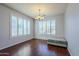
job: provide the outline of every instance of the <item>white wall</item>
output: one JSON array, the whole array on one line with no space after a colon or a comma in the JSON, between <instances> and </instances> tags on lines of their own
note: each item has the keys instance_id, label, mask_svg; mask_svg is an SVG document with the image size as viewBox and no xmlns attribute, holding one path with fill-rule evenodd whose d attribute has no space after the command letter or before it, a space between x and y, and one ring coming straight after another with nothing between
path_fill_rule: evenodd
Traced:
<instances>
[{"instance_id":1,"label":"white wall","mask_svg":"<svg viewBox=\"0 0 79 59\"><path fill-rule=\"evenodd\" d=\"M47 20L56 20L56 32L55 36L53 35L44 35L46 34L43 35L37 34L38 30L38 27L34 28L36 29L35 34L35 38L45 39L54 38L62 38L63 40L64 36L64 14L58 14L60 15L53 16L49 16L44 19Z\"/></svg>"},{"instance_id":2,"label":"white wall","mask_svg":"<svg viewBox=\"0 0 79 59\"><path fill-rule=\"evenodd\" d=\"M71 55L75 55L73 56L78 55L79 57L79 4L69 4L66 12L65 19L65 38L68 42L68 49Z\"/></svg>"},{"instance_id":3,"label":"white wall","mask_svg":"<svg viewBox=\"0 0 79 59\"><path fill-rule=\"evenodd\" d=\"M1 49L12 46L13 45L26 41L33 38L33 24L32 26L33 20L32 19L20 13L15 11L15 10L8 8L2 5L0 5L0 49ZM31 21L31 28L30 26L31 30L31 34L29 35L23 36L19 36L15 38L11 38L10 33L10 24L9 26L10 22L10 18L11 14L14 14L18 16L19 17L21 17L27 19Z\"/></svg>"}]
</instances>

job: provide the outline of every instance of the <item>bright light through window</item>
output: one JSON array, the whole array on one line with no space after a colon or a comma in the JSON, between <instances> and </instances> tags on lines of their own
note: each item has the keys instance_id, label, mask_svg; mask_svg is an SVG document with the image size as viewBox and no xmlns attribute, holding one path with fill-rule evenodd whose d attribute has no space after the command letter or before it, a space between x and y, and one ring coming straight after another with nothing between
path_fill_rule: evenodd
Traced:
<instances>
[{"instance_id":1,"label":"bright light through window","mask_svg":"<svg viewBox=\"0 0 79 59\"><path fill-rule=\"evenodd\" d=\"M27 27L26 21L25 19L24 22L24 35L28 34L27 33L27 28L26 25Z\"/></svg>"},{"instance_id":2,"label":"bright light through window","mask_svg":"<svg viewBox=\"0 0 79 59\"><path fill-rule=\"evenodd\" d=\"M11 26L11 36L14 37L26 35L29 35L30 33L30 20L28 20L15 16L11 16L11 24L10 22Z\"/></svg>"},{"instance_id":3,"label":"bright light through window","mask_svg":"<svg viewBox=\"0 0 79 59\"><path fill-rule=\"evenodd\" d=\"M51 27L50 31L51 29L51 34L55 34L56 32L56 24L55 26L56 21L55 20L51 20Z\"/></svg>"},{"instance_id":4,"label":"bright light through window","mask_svg":"<svg viewBox=\"0 0 79 59\"><path fill-rule=\"evenodd\" d=\"M23 33L23 21L20 17L18 20L18 35L22 35Z\"/></svg>"},{"instance_id":5,"label":"bright light through window","mask_svg":"<svg viewBox=\"0 0 79 59\"><path fill-rule=\"evenodd\" d=\"M38 34L51 34L55 35L55 20L39 20L41 21L37 21L36 26L37 27L39 28L37 28Z\"/></svg>"},{"instance_id":6,"label":"bright light through window","mask_svg":"<svg viewBox=\"0 0 79 59\"><path fill-rule=\"evenodd\" d=\"M17 17L13 16L12 15L11 22L11 33L12 37L17 36Z\"/></svg>"},{"instance_id":7,"label":"bright light through window","mask_svg":"<svg viewBox=\"0 0 79 59\"><path fill-rule=\"evenodd\" d=\"M27 34L30 34L30 22L31 21L27 20Z\"/></svg>"}]
</instances>

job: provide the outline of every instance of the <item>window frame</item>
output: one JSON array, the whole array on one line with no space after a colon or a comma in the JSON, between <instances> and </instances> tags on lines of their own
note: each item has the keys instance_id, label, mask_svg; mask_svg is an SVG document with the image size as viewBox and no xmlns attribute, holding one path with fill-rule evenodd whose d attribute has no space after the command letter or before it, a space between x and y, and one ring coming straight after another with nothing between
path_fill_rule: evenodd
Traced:
<instances>
[{"instance_id":1,"label":"window frame","mask_svg":"<svg viewBox=\"0 0 79 59\"><path fill-rule=\"evenodd\" d=\"M42 35L41 34L46 34L46 35L55 35L56 34L56 20L36 20L36 24L35 25L37 25L36 27L38 26L39 29L38 29L38 34ZM54 21L55 22L54 24L55 26L54 26L55 28L54 31L55 31L55 33L53 34L51 31L53 30L50 29L53 27L51 25L52 25L51 21ZM43 24L46 23L46 29L44 30ZM42 24L41 25L43 27L42 29L39 28L40 27L39 24L41 22ZM45 33L43 33L43 31L45 31ZM48 27L48 24L50 27ZM40 33L40 31L42 32L42 33ZM49 30L47 29L50 28ZM49 34L48 31L49 31ZM39 31L39 30L41 30ZM38 23L37 23L38 22ZM38 25L37 24L38 24Z\"/></svg>"}]
</instances>

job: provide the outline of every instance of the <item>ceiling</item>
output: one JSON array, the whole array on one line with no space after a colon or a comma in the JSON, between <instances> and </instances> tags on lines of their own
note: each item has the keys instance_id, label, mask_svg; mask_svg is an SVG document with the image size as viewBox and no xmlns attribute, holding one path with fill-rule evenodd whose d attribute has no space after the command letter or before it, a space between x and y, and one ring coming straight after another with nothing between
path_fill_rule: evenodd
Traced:
<instances>
[{"instance_id":1,"label":"ceiling","mask_svg":"<svg viewBox=\"0 0 79 59\"><path fill-rule=\"evenodd\" d=\"M66 3L7 3L4 5L6 5L12 8L17 10L18 11L23 13L33 18L38 15L38 9L41 9L41 13L40 11L41 15L51 16L61 14L65 12L67 5Z\"/></svg>"}]
</instances>

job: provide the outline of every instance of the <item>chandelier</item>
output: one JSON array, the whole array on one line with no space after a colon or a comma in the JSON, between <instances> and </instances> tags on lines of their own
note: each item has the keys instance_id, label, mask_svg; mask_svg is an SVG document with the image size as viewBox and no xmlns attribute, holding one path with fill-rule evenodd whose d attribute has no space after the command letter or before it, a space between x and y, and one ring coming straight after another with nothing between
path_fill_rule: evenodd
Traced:
<instances>
[{"instance_id":1,"label":"chandelier","mask_svg":"<svg viewBox=\"0 0 79 59\"><path fill-rule=\"evenodd\" d=\"M45 17L41 15L40 14L41 10L39 9L38 8L39 15L34 18L38 20L43 20Z\"/></svg>"}]
</instances>

